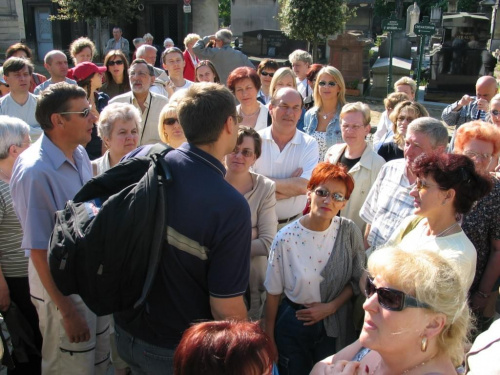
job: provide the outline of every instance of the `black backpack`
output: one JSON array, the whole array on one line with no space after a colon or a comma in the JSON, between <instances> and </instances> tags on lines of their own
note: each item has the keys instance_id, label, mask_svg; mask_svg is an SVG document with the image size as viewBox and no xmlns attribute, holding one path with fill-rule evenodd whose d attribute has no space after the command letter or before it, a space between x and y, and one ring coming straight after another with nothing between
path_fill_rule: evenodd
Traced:
<instances>
[{"instance_id":1,"label":"black backpack","mask_svg":"<svg viewBox=\"0 0 500 375\"><path fill-rule=\"evenodd\" d=\"M67 202L64 209L56 212L56 224L49 243L49 264L52 276L61 293L65 295L79 294L85 303L96 315L100 316L131 309L138 309L144 304L155 277L159 262L166 229L166 190L172 179L168 166L163 156L172 149L159 144L153 146L146 157L137 157L126 160L86 183L73 199Z\"/></svg>"}]
</instances>

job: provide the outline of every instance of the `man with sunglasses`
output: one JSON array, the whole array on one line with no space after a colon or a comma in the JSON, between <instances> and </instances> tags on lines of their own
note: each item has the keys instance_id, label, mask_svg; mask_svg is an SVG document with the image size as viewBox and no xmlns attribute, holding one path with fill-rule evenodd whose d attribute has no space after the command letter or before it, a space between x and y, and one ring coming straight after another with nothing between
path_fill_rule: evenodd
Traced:
<instances>
[{"instance_id":1,"label":"man with sunglasses","mask_svg":"<svg viewBox=\"0 0 500 375\"><path fill-rule=\"evenodd\" d=\"M43 135L29 148L19 156L13 169L10 187L15 210L23 230L22 248L30 254L28 273L32 300L38 312L43 339L42 354L42 374L105 374L109 360L109 317L98 317L89 310L78 295L64 296L56 286L49 269L47 258L47 247L55 222L55 212L64 208L66 201L73 198L83 185L92 178L92 168L87 154L82 145L90 141L93 124L97 120L90 109L85 90L77 86L61 82L51 86L41 93L36 109L36 117L43 131Z\"/></svg>"},{"instance_id":2,"label":"man with sunglasses","mask_svg":"<svg viewBox=\"0 0 500 375\"><path fill-rule=\"evenodd\" d=\"M251 235L250 211L246 198L224 180L226 171L221 160L235 149L238 133L238 116L234 104L234 98L227 88L215 83L199 83L188 88L177 106L177 114L188 142L166 154L165 158L172 172L173 180L167 195L167 237L155 282L151 289L146 308L138 314L137 310L114 314L118 350L120 355L130 366L134 374L163 375L173 374L173 355L183 333L192 323L202 320L246 319L247 315L243 297L248 285L249 275ZM137 155L142 155L150 146L137 151Z\"/></svg>"},{"instance_id":3,"label":"man with sunglasses","mask_svg":"<svg viewBox=\"0 0 500 375\"><path fill-rule=\"evenodd\" d=\"M498 85L496 79L491 76L481 76L476 83L476 97L465 95L458 101L448 106L443 110L442 119L447 125L456 127L455 128L449 147L449 152L453 151L456 130L463 124L473 120L484 120L489 110L489 103L493 97L497 93Z\"/></svg>"},{"instance_id":4,"label":"man with sunglasses","mask_svg":"<svg viewBox=\"0 0 500 375\"><path fill-rule=\"evenodd\" d=\"M299 92L292 88L281 88L275 92L271 100L269 108L272 120L272 125L258 132L262 138L262 154L253 167L254 172L261 174L273 180L276 185L276 197L277 201L276 210L278 218L278 229L299 218L306 204L307 183L319 158L319 150L317 141L310 136L300 131L296 127L302 112L303 101Z\"/></svg>"},{"instance_id":5,"label":"man with sunglasses","mask_svg":"<svg viewBox=\"0 0 500 375\"><path fill-rule=\"evenodd\" d=\"M416 177L412 171L412 163L421 153L444 152L448 141L448 132L444 125L438 120L428 117L421 117L410 123L405 137L404 158L393 160L383 165L362 206L359 215L366 223L365 234L365 247L374 249L385 244L399 225L403 219L411 215L414 209L413 203L414 199L409 194L412 187L416 181Z\"/></svg>"}]
</instances>

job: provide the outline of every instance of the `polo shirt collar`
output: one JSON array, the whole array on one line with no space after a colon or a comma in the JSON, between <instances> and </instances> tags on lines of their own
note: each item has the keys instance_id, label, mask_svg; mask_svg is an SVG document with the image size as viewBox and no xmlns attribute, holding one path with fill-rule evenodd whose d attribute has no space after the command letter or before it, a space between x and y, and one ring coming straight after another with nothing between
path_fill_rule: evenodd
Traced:
<instances>
[{"instance_id":1,"label":"polo shirt collar","mask_svg":"<svg viewBox=\"0 0 500 375\"><path fill-rule=\"evenodd\" d=\"M41 148L47 156L55 169L59 169L65 162L67 162L78 170L74 164L66 157L62 150L55 145L44 133L40 138L41 140ZM77 147L72 154L76 164L82 164L82 157Z\"/></svg>"},{"instance_id":2,"label":"polo shirt collar","mask_svg":"<svg viewBox=\"0 0 500 375\"><path fill-rule=\"evenodd\" d=\"M181 151L188 154L192 154L196 155L196 160L202 162L213 169L218 173L221 173L224 178L226 170L222 162L218 160L210 154L191 144L186 142L181 145L177 150Z\"/></svg>"},{"instance_id":3,"label":"polo shirt collar","mask_svg":"<svg viewBox=\"0 0 500 375\"><path fill-rule=\"evenodd\" d=\"M273 140L272 135L271 128L272 130L272 125L267 127L260 133L262 139L265 140L273 141L274 143L274 138ZM303 138L300 130L296 129L294 136L288 143L297 144L301 144Z\"/></svg>"}]
</instances>

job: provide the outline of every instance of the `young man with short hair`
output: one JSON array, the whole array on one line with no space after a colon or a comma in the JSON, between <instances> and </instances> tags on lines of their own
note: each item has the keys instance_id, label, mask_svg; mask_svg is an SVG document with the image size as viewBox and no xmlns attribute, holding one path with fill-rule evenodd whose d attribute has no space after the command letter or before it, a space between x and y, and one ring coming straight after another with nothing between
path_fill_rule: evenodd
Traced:
<instances>
[{"instance_id":1,"label":"young man with short hair","mask_svg":"<svg viewBox=\"0 0 500 375\"><path fill-rule=\"evenodd\" d=\"M306 51L298 49L292 52L289 56L289 60L292 65L292 69L296 75L297 89L305 100L312 92L312 89L309 85L307 81L307 75L310 65L313 63L312 56Z\"/></svg>"},{"instance_id":2,"label":"young man with short hair","mask_svg":"<svg viewBox=\"0 0 500 375\"><path fill-rule=\"evenodd\" d=\"M190 87L194 83L184 78L184 71L185 63L184 56L182 52L179 48L175 47L170 47L165 50L162 54L162 64L164 69L168 71L169 77L170 77L171 87L175 92L180 90L184 90Z\"/></svg>"}]
</instances>

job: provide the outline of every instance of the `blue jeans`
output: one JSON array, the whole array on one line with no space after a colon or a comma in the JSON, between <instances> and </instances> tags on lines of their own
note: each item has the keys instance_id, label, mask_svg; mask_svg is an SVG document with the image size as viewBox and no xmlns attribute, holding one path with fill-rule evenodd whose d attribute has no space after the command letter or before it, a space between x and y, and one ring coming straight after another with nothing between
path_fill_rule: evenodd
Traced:
<instances>
[{"instance_id":1,"label":"blue jeans","mask_svg":"<svg viewBox=\"0 0 500 375\"><path fill-rule=\"evenodd\" d=\"M335 338L328 337L324 328L323 320L311 326L304 326L304 321L299 321L296 317L296 310L284 299L278 311L275 327L275 339L279 355L278 363L279 375L300 375L309 374L315 363L335 353Z\"/></svg>"},{"instance_id":2,"label":"blue jeans","mask_svg":"<svg viewBox=\"0 0 500 375\"><path fill-rule=\"evenodd\" d=\"M130 367L134 375L173 375L173 359L175 350L163 348L153 345L134 337L115 324L115 335L118 352L120 356Z\"/></svg>"}]
</instances>

